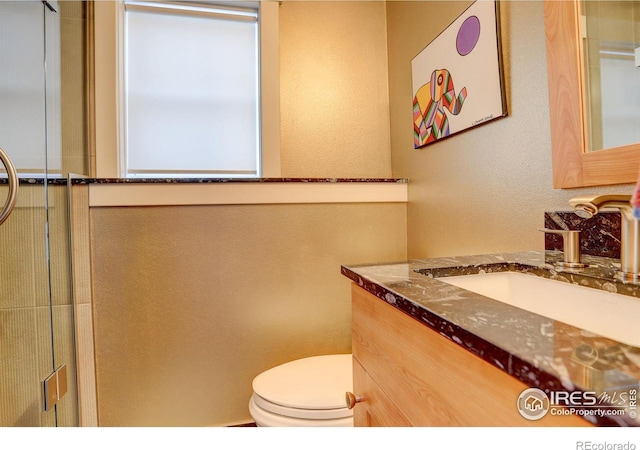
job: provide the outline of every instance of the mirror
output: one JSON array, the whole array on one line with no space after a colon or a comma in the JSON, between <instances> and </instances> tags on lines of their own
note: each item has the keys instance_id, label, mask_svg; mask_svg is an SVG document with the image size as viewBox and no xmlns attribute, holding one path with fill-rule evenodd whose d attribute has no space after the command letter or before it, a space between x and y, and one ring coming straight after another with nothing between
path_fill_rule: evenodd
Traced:
<instances>
[{"instance_id":1,"label":"mirror","mask_svg":"<svg viewBox=\"0 0 640 450\"><path fill-rule=\"evenodd\" d=\"M640 142L640 1L580 0L580 36L582 47L584 90L584 111L587 151L596 151Z\"/></svg>"},{"instance_id":2,"label":"mirror","mask_svg":"<svg viewBox=\"0 0 640 450\"><path fill-rule=\"evenodd\" d=\"M585 112L593 110L592 106L583 102L586 90L583 75L580 5L578 0L570 1L545 0L544 9L547 53L553 173L553 188L570 188L628 183L637 182L640 165L640 142L617 146L596 151L588 151Z\"/></svg>"}]
</instances>

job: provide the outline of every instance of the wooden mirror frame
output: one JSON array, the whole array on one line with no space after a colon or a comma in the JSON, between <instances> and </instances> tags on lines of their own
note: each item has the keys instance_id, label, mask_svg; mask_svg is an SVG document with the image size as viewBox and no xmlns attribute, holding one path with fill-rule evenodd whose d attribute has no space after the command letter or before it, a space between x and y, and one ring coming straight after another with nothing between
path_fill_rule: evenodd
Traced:
<instances>
[{"instance_id":1,"label":"wooden mirror frame","mask_svg":"<svg viewBox=\"0 0 640 450\"><path fill-rule=\"evenodd\" d=\"M629 183L637 183L640 166L640 143L591 152L586 151L586 141L583 116L583 85L581 66L582 62L578 28L579 16L578 0L544 0L544 11L548 72L550 120L554 188L568 188Z\"/></svg>"}]
</instances>

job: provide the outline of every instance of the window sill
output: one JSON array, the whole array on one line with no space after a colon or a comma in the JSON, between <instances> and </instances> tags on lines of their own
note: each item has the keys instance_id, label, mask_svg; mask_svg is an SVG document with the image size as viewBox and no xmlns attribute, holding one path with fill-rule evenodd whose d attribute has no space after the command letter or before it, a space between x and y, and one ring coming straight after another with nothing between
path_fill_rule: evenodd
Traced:
<instances>
[{"instance_id":1,"label":"window sill","mask_svg":"<svg viewBox=\"0 0 640 450\"><path fill-rule=\"evenodd\" d=\"M406 203L408 198L408 181L404 179L290 179L199 179L182 178L177 179L72 179L72 185L89 184L89 207L193 205L239 205L264 204L350 203L395 202Z\"/></svg>"}]
</instances>

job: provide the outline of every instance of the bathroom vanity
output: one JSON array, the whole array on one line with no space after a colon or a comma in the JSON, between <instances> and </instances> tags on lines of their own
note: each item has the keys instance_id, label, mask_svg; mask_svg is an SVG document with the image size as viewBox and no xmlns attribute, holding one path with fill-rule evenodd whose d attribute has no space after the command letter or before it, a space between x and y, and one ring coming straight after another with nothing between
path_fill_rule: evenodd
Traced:
<instances>
[{"instance_id":1,"label":"bathroom vanity","mask_svg":"<svg viewBox=\"0 0 640 450\"><path fill-rule=\"evenodd\" d=\"M354 412L355 426L637 426L636 407L629 397L638 391L640 376L640 348L602 336L576 326L519 308L444 282L442 278L471 274L498 272L514 272L621 293L639 302L637 285L614 281L615 260L592 258L585 270L560 271L553 264L557 252L527 252L523 253L427 259L398 263L342 268L342 273L353 281L352 351L354 358L354 394L359 397ZM539 388L557 402L538 420L526 419L518 407L519 396L528 388ZM603 321L615 320L616 311L598 311ZM572 396L574 403L557 401L557 392Z\"/></svg>"}]
</instances>

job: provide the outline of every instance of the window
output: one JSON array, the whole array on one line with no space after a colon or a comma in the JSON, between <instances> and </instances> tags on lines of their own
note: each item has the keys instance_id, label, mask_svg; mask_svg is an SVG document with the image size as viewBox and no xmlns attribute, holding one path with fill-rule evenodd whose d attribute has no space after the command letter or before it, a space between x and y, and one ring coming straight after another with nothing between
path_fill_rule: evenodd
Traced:
<instances>
[{"instance_id":1,"label":"window","mask_svg":"<svg viewBox=\"0 0 640 450\"><path fill-rule=\"evenodd\" d=\"M260 159L260 125L258 8L234 7L206 2L192 3L156 3L125 0L124 38L124 107L121 121L123 136L122 161L125 177L257 177L261 176Z\"/></svg>"}]
</instances>

